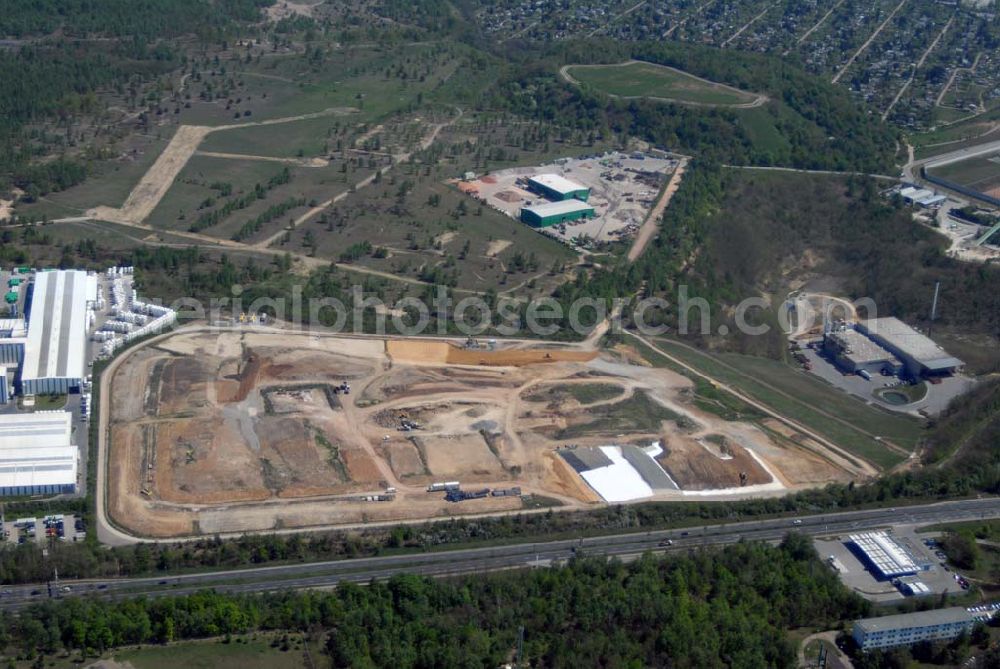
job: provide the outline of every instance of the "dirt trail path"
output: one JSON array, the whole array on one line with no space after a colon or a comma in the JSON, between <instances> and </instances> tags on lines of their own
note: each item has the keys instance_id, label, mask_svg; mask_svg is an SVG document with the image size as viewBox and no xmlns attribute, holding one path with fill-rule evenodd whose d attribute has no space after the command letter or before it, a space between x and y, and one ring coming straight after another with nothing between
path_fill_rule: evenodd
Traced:
<instances>
[{"instance_id":1,"label":"dirt trail path","mask_svg":"<svg viewBox=\"0 0 1000 669\"><path fill-rule=\"evenodd\" d=\"M181 125L177 130L169 144L131 192L121 207L97 206L86 213L95 218L116 222L137 224L143 222L161 200L172 185L176 177L186 164L204 138L213 130L209 127Z\"/></svg>"},{"instance_id":2,"label":"dirt trail path","mask_svg":"<svg viewBox=\"0 0 1000 669\"><path fill-rule=\"evenodd\" d=\"M682 158L665 188L660 198L651 210L640 228L627 256L628 262L633 262L639 258L648 244L654 236L659 227L660 220L668 204L678 189L688 162L688 158Z\"/></svg>"},{"instance_id":3,"label":"dirt trail path","mask_svg":"<svg viewBox=\"0 0 1000 669\"><path fill-rule=\"evenodd\" d=\"M918 70L922 67L929 54L933 51L952 25L955 17L951 17L942 30L924 52L918 62L914 65L908 78L886 109L881 116L881 120L885 121L892 110L912 83Z\"/></svg>"},{"instance_id":4,"label":"dirt trail path","mask_svg":"<svg viewBox=\"0 0 1000 669\"><path fill-rule=\"evenodd\" d=\"M91 218L125 224L140 224L145 221L169 190L177 176L208 134L232 129L276 125L337 114L352 113L357 109L340 107L290 117L216 126L198 126L182 125L178 127L171 141L119 208L102 205L85 212Z\"/></svg>"},{"instance_id":5,"label":"dirt trail path","mask_svg":"<svg viewBox=\"0 0 1000 669\"><path fill-rule=\"evenodd\" d=\"M315 168L329 166L329 161L322 158L289 158L243 154L205 151L197 151L196 154L200 156L227 159L273 162L287 164L302 167L311 167Z\"/></svg>"},{"instance_id":6,"label":"dirt trail path","mask_svg":"<svg viewBox=\"0 0 1000 669\"><path fill-rule=\"evenodd\" d=\"M761 18L778 3L773 3L766 6L764 10L752 18L721 44L719 48L726 48L730 43L736 39L754 23Z\"/></svg>"},{"instance_id":7,"label":"dirt trail path","mask_svg":"<svg viewBox=\"0 0 1000 669\"><path fill-rule=\"evenodd\" d=\"M800 45L803 42L824 23L833 13L837 9L842 5L845 0L838 0L823 17L799 38L796 40L796 46ZM788 55L791 51L791 49L787 49L782 55Z\"/></svg>"},{"instance_id":8,"label":"dirt trail path","mask_svg":"<svg viewBox=\"0 0 1000 669\"><path fill-rule=\"evenodd\" d=\"M689 19L701 13L707 7L715 2L715 0L708 0L708 1L699 6L695 11L687 15L680 21L665 32L662 37L664 38L668 38L675 32L677 28L681 27L686 24Z\"/></svg>"},{"instance_id":9,"label":"dirt trail path","mask_svg":"<svg viewBox=\"0 0 1000 669\"><path fill-rule=\"evenodd\" d=\"M811 666L806 662L805 651L810 643L818 640L825 641L835 649L836 660L842 667L852 667L853 665L849 657L837 647L836 640L839 633L837 630L828 631L811 634L803 639L798 648L798 667L806 667ZM829 665L829 656L827 659Z\"/></svg>"},{"instance_id":10,"label":"dirt trail path","mask_svg":"<svg viewBox=\"0 0 1000 669\"><path fill-rule=\"evenodd\" d=\"M958 68L954 69L946 84L938 96L935 101L935 106L944 106L942 103L944 97L953 84L958 73L965 71L974 74L978 66L982 54L981 52L977 54L972 65L968 68Z\"/></svg>"},{"instance_id":11,"label":"dirt trail path","mask_svg":"<svg viewBox=\"0 0 1000 669\"><path fill-rule=\"evenodd\" d=\"M435 124L419 145L419 149L393 155L391 162L377 171L355 183L352 189L344 191L312 208L294 220L290 226L253 245L256 248L267 248L284 236L288 231L296 229L302 224L318 215L334 204L344 199L350 194L374 182L376 175L384 175L398 165L409 161L413 154L418 150L426 150L436 139L442 129L458 121L464 114L463 110L456 107L458 113L455 117L444 123ZM376 126L371 132L377 131L382 126ZM385 273L393 278L395 275Z\"/></svg>"},{"instance_id":12,"label":"dirt trail path","mask_svg":"<svg viewBox=\"0 0 1000 669\"><path fill-rule=\"evenodd\" d=\"M889 15L878 27L874 32L859 48L848 60L832 79L830 83L837 83L843 75L861 54L867 49L908 0L901 0Z\"/></svg>"}]
</instances>

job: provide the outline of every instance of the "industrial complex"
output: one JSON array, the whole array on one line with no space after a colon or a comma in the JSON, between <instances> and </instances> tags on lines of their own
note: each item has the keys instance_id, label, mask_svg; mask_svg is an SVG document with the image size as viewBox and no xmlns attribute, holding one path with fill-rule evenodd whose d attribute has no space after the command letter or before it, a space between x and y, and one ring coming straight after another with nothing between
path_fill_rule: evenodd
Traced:
<instances>
[{"instance_id":1,"label":"industrial complex","mask_svg":"<svg viewBox=\"0 0 1000 669\"><path fill-rule=\"evenodd\" d=\"M880 578L885 579L916 574L921 568L907 550L886 533L880 531L859 534L850 536L849 541Z\"/></svg>"},{"instance_id":2,"label":"industrial complex","mask_svg":"<svg viewBox=\"0 0 1000 669\"><path fill-rule=\"evenodd\" d=\"M80 492L81 454L86 444L75 443L74 435L86 435L86 429L76 429L77 420L85 425L90 411L90 364L95 357L108 355L126 342L156 331L176 320L172 309L138 301L131 287L131 268L112 268L104 275L78 270L38 270L17 267L8 274L8 317L0 320L0 496L71 495ZM35 410L39 406L59 405L62 396L66 410ZM80 398L69 403L68 394L77 394Z\"/></svg>"},{"instance_id":3,"label":"industrial complex","mask_svg":"<svg viewBox=\"0 0 1000 669\"><path fill-rule=\"evenodd\" d=\"M861 321L851 325L843 323L826 332L823 342L826 349L845 370L857 373L885 373L895 375L901 373L915 379L951 374L962 369L963 362L948 353L928 337L893 316Z\"/></svg>"},{"instance_id":4,"label":"industrial complex","mask_svg":"<svg viewBox=\"0 0 1000 669\"><path fill-rule=\"evenodd\" d=\"M928 337L894 317L886 317L858 322L857 327L858 331L867 336L897 357L903 364L907 373L915 378L952 373L963 367L963 362L957 358L948 354L945 350Z\"/></svg>"},{"instance_id":5,"label":"industrial complex","mask_svg":"<svg viewBox=\"0 0 1000 669\"><path fill-rule=\"evenodd\" d=\"M592 243L622 240L635 236L645 221L657 217L679 183L682 157L659 150L651 149L644 151L621 152L614 151L596 155L560 158L549 164L533 167L515 167L480 176L470 172L454 182L461 191L480 200L491 207L548 235L573 245L586 246Z\"/></svg>"}]
</instances>

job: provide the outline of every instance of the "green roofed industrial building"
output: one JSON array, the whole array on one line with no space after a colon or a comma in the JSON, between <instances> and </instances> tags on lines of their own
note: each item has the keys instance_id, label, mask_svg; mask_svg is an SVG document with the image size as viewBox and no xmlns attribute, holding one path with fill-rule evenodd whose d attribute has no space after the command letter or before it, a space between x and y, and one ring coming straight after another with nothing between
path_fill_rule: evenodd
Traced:
<instances>
[{"instance_id":1,"label":"green roofed industrial building","mask_svg":"<svg viewBox=\"0 0 1000 669\"><path fill-rule=\"evenodd\" d=\"M547 227L567 221L593 217L595 212L593 207L578 200L573 199L546 203L540 205L523 207L520 211L520 217L523 222L534 227Z\"/></svg>"},{"instance_id":2,"label":"green roofed industrial building","mask_svg":"<svg viewBox=\"0 0 1000 669\"><path fill-rule=\"evenodd\" d=\"M590 193L589 188L556 174L540 174L528 178L528 184L531 189L550 200L556 201L575 200L587 201Z\"/></svg>"}]
</instances>

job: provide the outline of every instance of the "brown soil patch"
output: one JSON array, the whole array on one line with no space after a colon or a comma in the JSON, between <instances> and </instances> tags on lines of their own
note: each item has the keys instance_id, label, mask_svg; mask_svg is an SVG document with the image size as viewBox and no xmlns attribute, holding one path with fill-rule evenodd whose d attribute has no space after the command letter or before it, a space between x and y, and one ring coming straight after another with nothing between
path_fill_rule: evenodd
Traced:
<instances>
[{"instance_id":1,"label":"brown soil patch","mask_svg":"<svg viewBox=\"0 0 1000 669\"><path fill-rule=\"evenodd\" d=\"M412 442L403 438L383 443L380 449L384 457L386 457L394 474L401 479L415 477L429 477L430 473L425 468L417 448Z\"/></svg>"},{"instance_id":2,"label":"brown soil patch","mask_svg":"<svg viewBox=\"0 0 1000 669\"><path fill-rule=\"evenodd\" d=\"M404 340L387 342L387 351L394 361L416 364L446 364L484 366L520 366L564 361L585 362L597 357L597 351L586 351L559 349L512 349L494 350L464 349L445 342Z\"/></svg>"},{"instance_id":3,"label":"brown soil patch","mask_svg":"<svg viewBox=\"0 0 1000 669\"><path fill-rule=\"evenodd\" d=\"M770 483L772 478L743 447L730 441L721 450L725 455L721 458L719 447L708 443L702 444L689 436L677 434L668 434L661 442L665 452L655 458L680 487L687 490L706 490L737 487L741 486L740 473L746 473L746 485Z\"/></svg>"},{"instance_id":4,"label":"brown soil patch","mask_svg":"<svg viewBox=\"0 0 1000 669\"><path fill-rule=\"evenodd\" d=\"M419 437L427 460L428 468L435 476L443 478L460 478L464 481L495 480L505 475L502 465L491 451L482 436L477 434Z\"/></svg>"},{"instance_id":5,"label":"brown soil patch","mask_svg":"<svg viewBox=\"0 0 1000 669\"><path fill-rule=\"evenodd\" d=\"M553 451L545 454L545 462L547 471L546 482L546 487L566 496L574 498L587 503L599 503L601 499L592 488L587 485L583 480L564 460L553 453Z\"/></svg>"},{"instance_id":6,"label":"brown soil patch","mask_svg":"<svg viewBox=\"0 0 1000 669\"><path fill-rule=\"evenodd\" d=\"M359 450L346 450L341 452L341 456L346 466L352 481L359 483L369 483L377 485L379 487L384 487L387 483L382 477L380 470L372 458L366 452Z\"/></svg>"},{"instance_id":7,"label":"brown soil patch","mask_svg":"<svg viewBox=\"0 0 1000 669\"><path fill-rule=\"evenodd\" d=\"M460 349L455 346L448 353L447 362L451 364L481 365L488 366L518 366L549 363L565 361L580 362L590 361L597 357L597 351L557 350L516 350L483 351Z\"/></svg>"}]
</instances>

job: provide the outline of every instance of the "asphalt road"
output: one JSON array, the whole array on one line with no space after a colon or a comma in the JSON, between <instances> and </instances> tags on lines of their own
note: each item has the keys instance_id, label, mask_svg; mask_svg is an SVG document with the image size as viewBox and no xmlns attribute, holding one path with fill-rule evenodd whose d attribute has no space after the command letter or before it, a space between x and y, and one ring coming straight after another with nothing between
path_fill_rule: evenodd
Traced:
<instances>
[{"instance_id":1,"label":"asphalt road","mask_svg":"<svg viewBox=\"0 0 1000 669\"><path fill-rule=\"evenodd\" d=\"M580 539L533 543L325 562L302 563L171 576L84 581L63 581L53 584L11 586L0 591L0 609L16 610L49 597L71 597L78 596L120 599L142 595L150 597L190 594L205 588L234 593L265 592L292 589L333 587L342 582L365 583L403 573L431 576L445 576L548 565L569 559L576 554L610 556L626 559L650 551L681 551L706 545L722 545L747 540L776 542L792 530L815 536L828 536L896 525L922 525L953 521L1000 518L1000 498L991 497L896 508L888 508L716 525L641 533L618 534Z\"/></svg>"}]
</instances>

